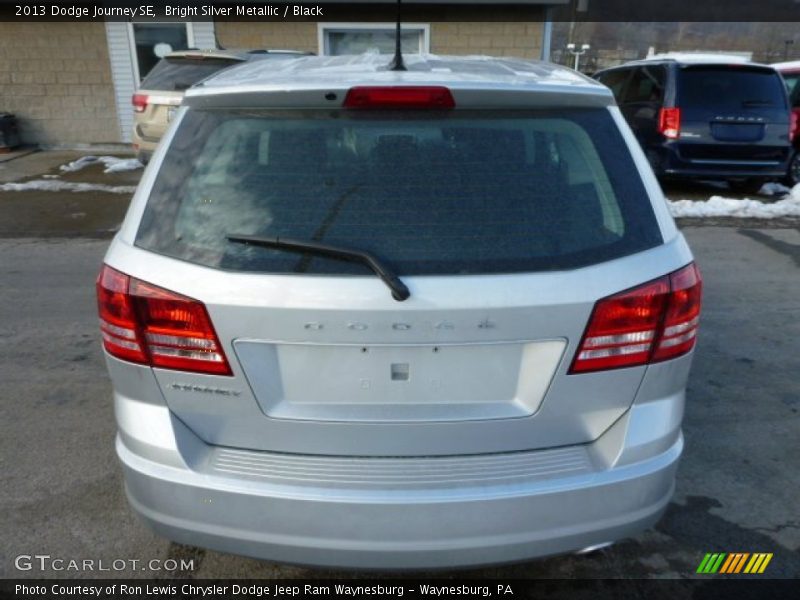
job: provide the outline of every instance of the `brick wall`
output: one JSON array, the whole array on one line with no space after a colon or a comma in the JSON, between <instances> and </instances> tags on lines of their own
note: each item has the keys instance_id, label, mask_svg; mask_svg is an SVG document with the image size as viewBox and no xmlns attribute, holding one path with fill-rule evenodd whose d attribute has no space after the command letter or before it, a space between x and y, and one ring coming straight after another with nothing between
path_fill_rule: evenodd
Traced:
<instances>
[{"instance_id":1,"label":"brick wall","mask_svg":"<svg viewBox=\"0 0 800 600\"><path fill-rule=\"evenodd\" d=\"M218 43L226 48L237 49L252 49L256 48L285 49L318 52L317 29L317 24L313 22L216 22L215 27Z\"/></svg>"},{"instance_id":2,"label":"brick wall","mask_svg":"<svg viewBox=\"0 0 800 600\"><path fill-rule=\"evenodd\" d=\"M119 128L117 120L104 23L14 23L0 23L0 112L12 112L18 117L23 141L27 143L63 144L119 142Z\"/></svg>"},{"instance_id":3,"label":"brick wall","mask_svg":"<svg viewBox=\"0 0 800 600\"><path fill-rule=\"evenodd\" d=\"M540 58L543 23L534 22L442 22L431 24L431 51L436 54L466 55L471 54L482 54L498 56L512 56L536 59Z\"/></svg>"},{"instance_id":4,"label":"brick wall","mask_svg":"<svg viewBox=\"0 0 800 600\"><path fill-rule=\"evenodd\" d=\"M527 58L539 58L542 39L542 22L434 22L430 24L431 52L438 54L466 55L471 54L484 54L502 56L517 56ZM281 23L235 22L217 22L216 27L218 42L227 48L280 48L319 52L316 22ZM425 23L423 19L414 23Z\"/></svg>"}]
</instances>

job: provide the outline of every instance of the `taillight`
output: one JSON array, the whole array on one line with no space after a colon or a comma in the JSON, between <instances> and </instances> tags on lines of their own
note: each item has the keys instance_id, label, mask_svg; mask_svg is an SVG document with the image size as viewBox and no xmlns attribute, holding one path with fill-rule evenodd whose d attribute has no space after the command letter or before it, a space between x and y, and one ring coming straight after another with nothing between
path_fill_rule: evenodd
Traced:
<instances>
[{"instance_id":1,"label":"taillight","mask_svg":"<svg viewBox=\"0 0 800 600\"><path fill-rule=\"evenodd\" d=\"M700 273L696 266L692 263L686 267L669 275L671 289L669 302L657 345L652 358L652 362L670 359L687 353L693 348L695 343L701 308L702 284Z\"/></svg>"},{"instance_id":2,"label":"taillight","mask_svg":"<svg viewBox=\"0 0 800 600\"><path fill-rule=\"evenodd\" d=\"M231 371L206 309L201 302L131 277L104 265L97 280L97 290L101 329L104 347L111 355L126 360L155 367L230 376Z\"/></svg>"},{"instance_id":3,"label":"taillight","mask_svg":"<svg viewBox=\"0 0 800 600\"><path fill-rule=\"evenodd\" d=\"M658 132L665 136L667 139L679 139L681 123L681 117L680 108L675 107L669 108L665 107L660 109L658 123Z\"/></svg>"},{"instance_id":4,"label":"taillight","mask_svg":"<svg viewBox=\"0 0 800 600\"><path fill-rule=\"evenodd\" d=\"M140 334L138 330L134 308L128 293L130 277L104 265L97 279L97 294L101 333L104 347L110 354L129 361L139 363L147 363L147 357L144 351Z\"/></svg>"},{"instance_id":5,"label":"taillight","mask_svg":"<svg viewBox=\"0 0 800 600\"><path fill-rule=\"evenodd\" d=\"M596 304L569 373L579 373L637 366L678 357L689 352L695 343L701 305L701 278L698 268L692 263L678 271L624 292L600 300Z\"/></svg>"},{"instance_id":6,"label":"taillight","mask_svg":"<svg viewBox=\"0 0 800 600\"><path fill-rule=\"evenodd\" d=\"M793 109L790 114L790 121L789 140L793 141L795 137L798 133L798 121L800 110L796 109Z\"/></svg>"},{"instance_id":7,"label":"taillight","mask_svg":"<svg viewBox=\"0 0 800 600\"><path fill-rule=\"evenodd\" d=\"M343 103L343 108L356 109L451 109L455 107L455 101L449 89L441 86L358 86L350 89Z\"/></svg>"},{"instance_id":8,"label":"taillight","mask_svg":"<svg viewBox=\"0 0 800 600\"><path fill-rule=\"evenodd\" d=\"M135 113L141 113L145 111L147 107L149 101L149 97L144 94L137 94L132 95L132 103Z\"/></svg>"}]
</instances>

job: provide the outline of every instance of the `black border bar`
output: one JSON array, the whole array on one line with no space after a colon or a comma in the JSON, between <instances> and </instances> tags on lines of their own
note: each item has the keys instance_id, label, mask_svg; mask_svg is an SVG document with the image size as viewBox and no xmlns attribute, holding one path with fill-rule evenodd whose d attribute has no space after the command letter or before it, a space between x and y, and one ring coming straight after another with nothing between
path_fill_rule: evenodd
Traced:
<instances>
[{"instance_id":1,"label":"black border bar","mask_svg":"<svg viewBox=\"0 0 800 600\"><path fill-rule=\"evenodd\" d=\"M403 17L408 21L435 22L541 20L547 6L548 17L553 21L616 22L800 22L800 0L549 0L520 0L501 2L480 2L476 0L446 1L405 0ZM0 21L32 22L129 21L275 21L350 21L356 18L360 21L393 21L395 14L394 2L388 0L339 2L326 0L294 2L283 0L124 0L91 1L80 0L0 0ZM167 7L184 8L188 16L181 18L179 11L167 12Z\"/></svg>"}]
</instances>

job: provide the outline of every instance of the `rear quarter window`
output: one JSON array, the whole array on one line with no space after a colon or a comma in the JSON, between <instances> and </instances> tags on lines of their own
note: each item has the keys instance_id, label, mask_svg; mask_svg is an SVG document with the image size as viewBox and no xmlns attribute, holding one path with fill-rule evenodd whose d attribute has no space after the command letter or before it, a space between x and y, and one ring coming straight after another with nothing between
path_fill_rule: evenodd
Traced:
<instances>
[{"instance_id":1,"label":"rear quarter window","mask_svg":"<svg viewBox=\"0 0 800 600\"><path fill-rule=\"evenodd\" d=\"M662 241L647 193L623 139L607 109L543 111L453 111L445 112L188 110L159 169L137 236L138 247L215 268L278 273L364 274L364 266L227 242L228 234L266 235L317 241L369 251L388 262L400 275L500 273L576 268L651 248Z\"/></svg>"},{"instance_id":2,"label":"rear quarter window","mask_svg":"<svg viewBox=\"0 0 800 600\"><path fill-rule=\"evenodd\" d=\"M648 103L653 102L658 103L663 102L666 77L666 72L663 66L644 66L636 69L633 75L625 93L624 103Z\"/></svg>"},{"instance_id":3,"label":"rear quarter window","mask_svg":"<svg viewBox=\"0 0 800 600\"><path fill-rule=\"evenodd\" d=\"M791 105L794 109L800 107L800 86L798 86L798 81L800 81L800 73L787 73L783 75L789 96Z\"/></svg>"},{"instance_id":4,"label":"rear quarter window","mask_svg":"<svg viewBox=\"0 0 800 600\"><path fill-rule=\"evenodd\" d=\"M610 88L618 103L622 101L621 96L627 81L630 75L630 69L618 69L601 74L597 77L600 82Z\"/></svg>"}]
</instances>

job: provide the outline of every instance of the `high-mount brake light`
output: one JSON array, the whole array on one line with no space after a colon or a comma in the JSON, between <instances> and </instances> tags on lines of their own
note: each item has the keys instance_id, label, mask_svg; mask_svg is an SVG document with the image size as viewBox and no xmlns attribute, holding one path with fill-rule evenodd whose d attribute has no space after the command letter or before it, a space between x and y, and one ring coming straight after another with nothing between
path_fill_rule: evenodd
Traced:
<instances>
[{"instance_id":1,"label":"high-mount brake light","mask_svg":"<svg viewBox=\"0 0 800 600\"><path fill-rule=\"evenodd\" d=\"M441 86L358 86L350 89L347 94L343 104L343 108L354 109L455 109L455 101L450 90Z\"/></svg>"},{"instance_id":2,"label":"high-mount brake light","mask_svg":"<svg viewBox=\"0 0 800 600\"><path fill-rule=\"evenodd\" d=\"M104 348L113 356L133 362L163 368L211 374L230 375L231 371L206 309L201 302L131 277L104 265L97 280L97 291L101 330Z\"/></svg>"},{"instance_id":3,"label":"high-mount brake light","mask_svg":"<svg viewBox=\"0 0 800 600\"><path fill-rule=\"evenodd\" d=\"M145 94L134 93L131 100L135 113L141 113L145 111L149 102L149 97Z\"/></svg>"},{"instance_id":4,"label":"high-mount brake light","mask_svg":"<svg viewBox=\"0 0 800 600\"><path fill-rule=\"evenodd\" d=\"M695 343L701 307L701 293L702 283L699 271L693 262L684 268L632 289L601 299L596 303L581 342L570 369L570 373L582 373L643 365L678 357L691 351Z\"/></svg>"},{"instance_id":5,"label":"high-mount brake light","mask_svg":"<svg viewBox=\"0 0 800 600\"><path fill-rule=\"evenodd\" d=\"M660 109L658 119L658 132L668 139L678 139L680 135L681 121L681 112L679 107L664 107Z\"/></svg>"}]
</instances>

